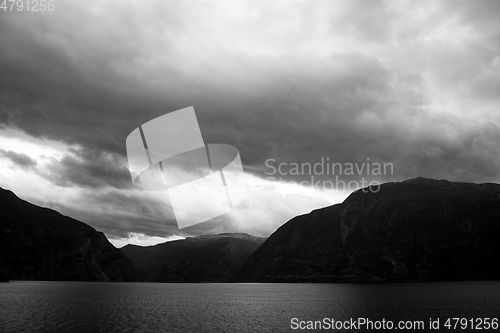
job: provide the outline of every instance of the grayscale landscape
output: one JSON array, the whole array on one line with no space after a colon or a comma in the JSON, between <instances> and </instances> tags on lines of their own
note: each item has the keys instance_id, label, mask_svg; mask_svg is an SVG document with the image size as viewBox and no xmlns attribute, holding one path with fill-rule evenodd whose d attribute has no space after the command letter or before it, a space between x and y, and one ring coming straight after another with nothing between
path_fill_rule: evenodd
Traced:
<instances>
[{"instance_id":1,"label":"grayscale landscape","mask_svg":"<svg viewBox=\"0 0 500 333\"><path fill-rule=\"evenodd\" d=\"M249 1L245 0L195 1L171 0L88 1L70 0L0 0L0 332L363 332L495 332L500 330L500 75L500 1L300 0Z\"/></svg>"}]
</instances>

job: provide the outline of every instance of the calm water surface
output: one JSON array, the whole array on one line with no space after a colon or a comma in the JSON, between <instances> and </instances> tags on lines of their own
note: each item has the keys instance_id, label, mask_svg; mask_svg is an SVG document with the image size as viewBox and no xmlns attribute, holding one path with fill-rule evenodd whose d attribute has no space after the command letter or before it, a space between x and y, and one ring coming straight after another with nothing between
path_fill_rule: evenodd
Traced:
<instances>
[{"instance_id":1,"label":"calm water surface","mask_svg":"<svg viewBox=\"0 0 500 333\"><path fill-rule=\"evenodd\" d=\"M427 323L430 318L440 318L441 331L446 331L442 325L447 317L475 318L481 317L500 318L500 281L477 282L412 283L390 284L165 284L143 283L30 282L0 283L0 332L298 332L291 329L291 319L308 320L320 320L327 318L346 320L363 317L372 320L422 320ZM342 332L367 332L368 330L353 329ZM475 331L466 329L459 332Z\"/></svg>"}]
</instances>

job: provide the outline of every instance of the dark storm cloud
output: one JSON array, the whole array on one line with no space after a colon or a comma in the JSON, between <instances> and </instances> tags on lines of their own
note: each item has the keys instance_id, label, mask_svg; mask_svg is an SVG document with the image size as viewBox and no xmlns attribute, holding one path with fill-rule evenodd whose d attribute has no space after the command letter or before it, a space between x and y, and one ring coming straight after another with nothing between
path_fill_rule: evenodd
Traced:
<instances>
[{"instance_id":1,"label":"dark storm cloud","mask_svg":"<svg viewBox=\"0 0 500 333\"><path fill-rule=\"evenodd\" d=\"M2 81L3 119L7 119L6 125L15 126L34 135L81 145L93 150L124 154L124 138L138 125L167 111L194 104L207 142L223 142L236 144L241 150L244 161L250 166L260 165L269 157L311 161L310 155L295 157L297 153L323 154L335 143L333 154L343 153L346 144L352 152L352 143L365 141L347 127L357 113L373 108L373 96L387 94L384 81L390 75L375 60L356 54L333 55L325 65L300 67L300 63L308 60L299 58L287 60L273 59L263 64L253 64L226 54L234 67L244 67L258 79L236 78L236 82L224 82L218 85L204 76L217 74L200 72L198 77L186 82L174 80L181 74L175 73L174 65L162 74L173 79L164 83L162 94L149 93L137 82L122 77L111 64L118 51L111 47L107 52L97 51L100 57L85 54L74 55L72 50L64 50L53 45L47 45L45 35L50 35L50 28L41 25L35 34L21 25L12 23L3 40L13 41L9 46L18 51L13 54L5 52L1 60L7 69ZM70 172L75 184L97 187L101 180L89 178L92 172L66 168L79 166L72 157L65 157L60 167L62 182ZM119 45L119 51L130 51L128 61L133 61L136 53ZM81 155L82 159L91 158L79 164L94 164L92 156ZM340 67L330 68L329 63L340 63ZM92 62L92 68L82 65L88 61ZM121 62L125 56L120 56L116 61ZM295 68L297 72L289 72L289 68ZM109 178L101 181L109 183ZM94 178L100 174L94 172Z\"/></svg>"},{"instance_id":2,"label":"dark storm cloud","mask_svg":"<svg viewBox=\"0 0 500 333\"><path fill-rule=\"evenodd\" d=\"M231 141L240 148L245 165L257 167L262 165L266 159L273 158L286 162L316 162L319 157L329 157L342 161L353 160L353 154L373 151L372 146L374 139L390 136L390 132L381 133L376 130L357 128L357 121L365 115L376 114L383 117L386 108L394 103L387 96L390 92L389 84L394 81L393 74L374 59L355 54L342 54L331 56L327 63L302 69L296 67L299 59L292 60L288 65L297 69L285 75L281 73L266 74L267 82L254 95L238 94L226 101L227 113L214 109L210 114L199 113L200 123L208 141L222 142ZM223 95L222 90L216 95Z\"/></svg>"},{"instance_id":3,"label":"dark storm cloud","mask_svg":"<svg viewBox=\"0 0 500 333\"><path fill-rule=\"evenodd\" d=\"M499 173L500 119L497 114L500 82L500 9L497 1L475 1L419 2L408 7L400 2L354 2L281 3L274 6L242 1L243 10L224 11L216 5L198 7L178 1L157 1L129 10L96 3L94 8L76 1L64 1L51 16L3 15L0 20L0 126L17 128L33 136L60 141L77 147L59 160L52 160L40 174L59 186L78 187L97 192L86 195L87 201L106 202L116 211L128 212L117 225L115 211L91 217L93 225L116 235L125 235L128 230L162 236L175 228L174 218L168 214L164 223L158 219L164 213L154 210L155 203L114 190L131 190L131 180L126 167L125 139L129 133L143 123L166 113L189 106L194 106L205 142L233 144L239 149L246 172L266 178L266 160L273 159L278 163L318 163L323 158L340 163L363 163L367 161L394 164L394 173L374 176L379 182L422 176L470 181L496 181ZM193 227L193 233L228 228L231 224L220 221ZM454 104L441 107L441 100L434 90L448 94ZM303 176L286 175L285 179L304 180ZM360 175L344 175L343 180L358 179ZM84 222L90 217L81 212ZM251 15L245 5L257 13Z\"/></svg>"},{"instance_id":4,"label":"dark storm cloud","mask_svg":"<svg viewBox=\"0 0 500 333\"><path fill-rule=\"evenodd\" d=\"M70 149L71 154L67 154L60 160L53 159L45 168L46 172L40 174L59 186L68 187L88 187L92 188L111 187L119 189L131 188L130 174L124 160L115 154L108 153L82 148L84 149Z\"/></svg>"},{"instance_id":5,"label":"dark storm cloud","mask_svg":"<svg viewBox=\"0 0 500 333\"><path fill-rule=\"evenodd\" d=\"M402 179L413 175L415 166L428 163L428 155L422 152L429 146L444 144L445 138L424 139L425 131L418 133L405 122L434 122L434 116L423 108L428 101L422 86L420 74L393 68L374 57L353 51L334 53L315 63L303 55L280 57L263 57L254 61L223 49L213 55L225 64L218 69L211 69L210 52L205 61L202 54L193 54L200 70L194 73L186 72L177 60L169 34L162 41L162 58L168 59L159 77L147 72L151 67L141 65L141 61L151 55L140 52L141 26L126 27L124 22L107 25L103 17L95 16L110 36L92 41L93 31L84 36L74 31L62 32L63 27L44 22L37 22L27 25L25 20L6 19L2 24L1 42L4 48L0 60L4 74L0 80L2 106L0 119L7 126L15 126L33 135L80 145L91 151L125 155L124 142L127 135L140 124L164 113L191 105L195 107L206 142L222 142L237 145L248 170L263 176L265 159L273 158L280 162L315 163L325 156L336 162L362 163L368 156L374 161L395 163L397 175L387 175L380 180ZM61 181L95 188L105 183L118 188L126 188L127 176L124 168L114 171L100 171L93 154L81 154L78 161L73 157L64 157L60 166L52 165L52 170L60 174ZM394 14L385 7L373 5L378 14L368 13L359 3L346 6L335 15L343 17L329 27L338 33L336 26L352 17L347 33L358 39L382 42L389 38ZM462 168L469 168L466 173L482 175L474 163L465 164L457 157L471 155L470 144L453 148L461 153L440 155L440 164L423 168L431 176L436 171L441 175L443 158L449 173L442 175L454 178L460 177ZM152 25L165 30L168 20L154 19ZM175 20L171 24L182 34L187 28ZM409 150L414 152L410 157L415 160L411 168L407 167ZM69 44L71 36L82 42L82 46ZM449 120L444 117L439 125L446 127ZM415 135L414 140L408 140L407 133ZM115 18L122 19L119 12Z\"/></svg>"},{"instance_id":6,"label":"dark storm cloud","mask_svg":"<svg viewBox=\"0 0 500 333\"><path fill-rule=\"evenodd\" d=\"M37 202L42 205L53 207L62 213L73 217L88 224L105 233L117 237L128 237L130 232L140 233L151 236L165 237L174 234L182 236L187 236L205 234L210 234L235 231L231 222L225 215L206 222L185 229L179 230L167 196L144 195L144 192L122 191L111 189L96 191L89 189L85 189L80 194L78 205L60 205L56 202Z\"/></svg>"},{"instance_id":7,"label":"dark storm cloud","mask_svg":"<svg viewBox=\"0 0 500 333\"><path fill-rule=\"evenodd\" d=\"M498 155L495 144L498 139L498 127L491 122L481 124L471 129L458 117L429 111L425 108L432 101L426 96L421 76L416 74L401 74L390 70L374 59L355 54L330 57L330 61L340 67L349 68L347 72L329 72L328 66L307 69L312 72L304 73L296 71L285 78L280 77L272 78L265 90L253 98L239 95L230 106L235 113L213 113L214 121L209 119L201 124L211 123L214 128L205 129L212 137L227 135L218 141L225 142L233 140L241 133L240 140L233 143L241 148L244 164L262 171L273 171L262 166L266 159L273 158L278 163L318 163L323 156L332 162L347 163L364 163L368 156L372 162L393 163L395 172L371 177L383 181L387 181L419 176L438 177L456 180L483 181L494 179L498 172ZM294 179L301 181L309 177L284 175L283 179ZM359 175L342 175L343 180L359 179Z\"/></svg>"},{"instance_id":8,"label":"dark storm cloud","mask_svg":"<svg viewBox=\"0 0 500 333\"><path fill-rule=\"evenodd\" d=\"M87 54L72 54L81 51L70 48L65 51L65 41L51 40L54 27L43 25L34 27L30 30L23 26L27 22L12 22L7 19L1 23L3 32L0 36L4 51L0 56L2 74L0 81L2 106L0 119L8 126L17 127L34 136L63 141L70 144L77 143L87 147L101 150L116 151L121 148L124 128L134 129L132 124L137 116L132 116L133 112L151 109L136 101L135 93L139 89L132 83L128 84L119 77L112 65L113 58L118 66L120 57L113 53L126 50L110 50L109 54L99 51L97 45L92 45Z\"/></svg>"},{"instance_id":9,"label":"dark storm cloud","mask_svg":"<svg viewBox=\"0 0 500 333\"><path fill-rule=\"evenodd\" d=\"M101 231L107 234L117 237L127 237L130 232L142 233L152 236L163 236L182 233L178 229L170 207L168 201L164 200L160 197L146 196L141 192L125 191L121 191L113 189L102 189L99 191L87 188L82 190L79 194L78 204L69 205L61 205L56 202L46 202L42 201L37 203L52 207L64 214L72 217L89 224Z\"/></svg>"},{"instance_id":10,"label":"dark storm cloud","mask_svg":"<svg viewBox=\"0 0 500 333\"><path fill-rule=\"evenodd\" d=\"M37 164L36 160L32 159L28 155L7 150L0 149L0 157L2 156L23 169L31 169L35 168Z\"/></svg>"}]
</instances>

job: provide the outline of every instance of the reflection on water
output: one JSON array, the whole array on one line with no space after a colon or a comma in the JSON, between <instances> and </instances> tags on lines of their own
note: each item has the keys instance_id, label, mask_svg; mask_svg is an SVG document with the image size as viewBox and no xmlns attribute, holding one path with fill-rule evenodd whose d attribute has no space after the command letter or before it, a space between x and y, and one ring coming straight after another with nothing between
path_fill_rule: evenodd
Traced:
<instances>
[{"instance_id":1,"label":"reflection on water","mask_svg":"<svg viewBox=\"0 0 500 333\"><path fill-rule=\"evenodd\" d=\"M466 317L500 317L500 281L474 282L412 283L390 284L180 284L57 282L14 282L0 284L0 332L7 332L235 332L290 332L291 319L295 317L301 320L321 320L326 317L341 320L363 317L373 320L422 320L428 322L429 318Z\"/></svg>"}]
</instances>

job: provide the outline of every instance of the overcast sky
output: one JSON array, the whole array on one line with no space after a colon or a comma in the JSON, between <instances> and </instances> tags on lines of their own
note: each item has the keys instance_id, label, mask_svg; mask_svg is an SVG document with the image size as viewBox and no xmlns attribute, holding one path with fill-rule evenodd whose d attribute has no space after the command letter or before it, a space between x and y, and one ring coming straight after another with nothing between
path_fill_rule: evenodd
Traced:
<instances>
[{"instance_id":1,"label":"overcast sky","mask_svg":"<svg viewBox=\"0 0 500 333\"><path fill-rule=\"evenodd\" d=\"M342 164L391 163L391 171L336 175L315 175L319 180L370 181L395 181L420 176L471 182L500 182L500 1L215 1L85 1L59 0L53 12L0 12L0 186L35 204L50 207L94 226L119 246L126 243L151 244L168 239L208 233L243 232L265 237L293 216L343 200L350 193L346 188L326 189L310 186L311 174L290 174L291 163L317 163L323 160ZM209 222L179 231L170 204L161 194L134 189L127 164L125 140L131 131L157 116L193 105L205 143L228 143L239 149L246 175L247 199L232 211ZM278 164L283 163L281 181L267 179ZM306 181L300 186L290 181Z\"/></svg>"}]
</instances>

